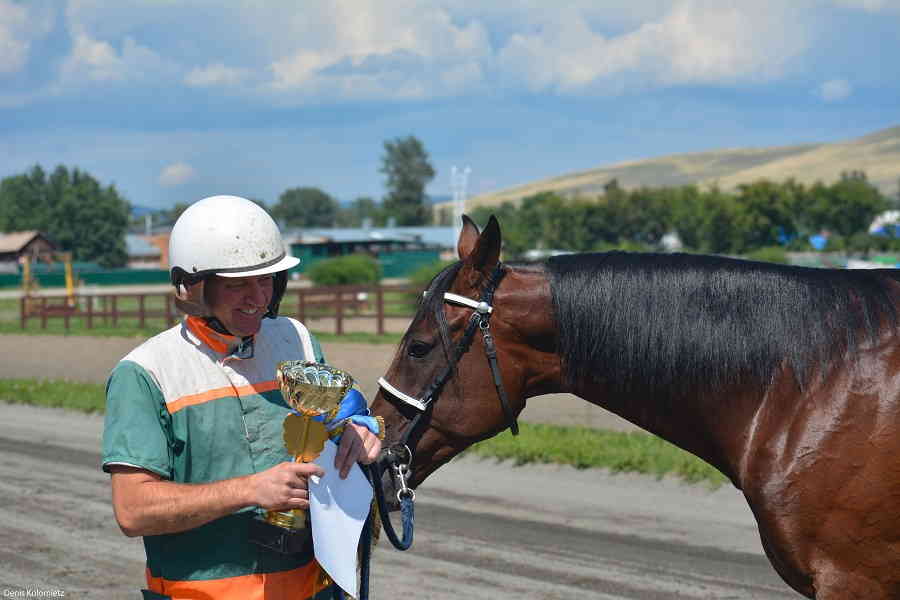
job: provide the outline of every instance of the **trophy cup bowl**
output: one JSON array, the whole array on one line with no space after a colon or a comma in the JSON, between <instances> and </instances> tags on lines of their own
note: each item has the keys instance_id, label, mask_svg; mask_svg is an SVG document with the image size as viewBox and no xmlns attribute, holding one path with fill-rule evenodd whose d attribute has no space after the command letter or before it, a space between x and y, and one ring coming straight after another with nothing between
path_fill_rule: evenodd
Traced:
<instances>
[{"instance_id":1,"label":"trophy cup bowl","mask_svg":"<svg viewBox=\"0 0 900 600\"><path fill-rule=\"evenodd\" d=\"M276 378L280 386L284 400L294 410L306 417L324 415L332 416L337 412L340 402L353 385L353 378L344 371L315 361L283 361L277 365Z\"/></svg>"},{"instance_id":2,"label":"trophy cup bowl","mask_svg":"<svg viewBox=\"0 0 900 600\"><path fill-rule=\"evenodd\" d=\"M311 419L324 414L327 420L333 418L337 413L341 401L353 385L353 378L344 371L315 361L282 361L277 367L276 376L285 402L295 411L285 418L283 438L286 447L295 462L312 462L321 452L328 437L327 430L322 422ZM301 508L287 511L268 511L265 520L284 529L304 529L306 525L306 511Z\"/></svg>"}]
</instances>

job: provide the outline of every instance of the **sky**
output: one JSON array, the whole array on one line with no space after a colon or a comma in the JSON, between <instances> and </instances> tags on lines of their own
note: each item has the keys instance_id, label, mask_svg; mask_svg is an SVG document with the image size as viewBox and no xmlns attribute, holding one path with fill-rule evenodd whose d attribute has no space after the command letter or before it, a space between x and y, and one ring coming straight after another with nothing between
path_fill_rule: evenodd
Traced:
<instances>
[{"instance_id":1,"label":"sky","mask_svg":"<svg viewBox=\"0 0 900 600\"><path fill-rule=\"evenodd\" d=\"M465 190L471 196L574 171L667 154L739 147L758 147L845 140L900 123L900 0L517 0L326 0L301 2L294 0L0 0L0 177L22 173L33 165L78 167L118 189L132 204L159 209L221 193L258 198L272 205L286 188L315 185L341 201L386 194L380 169L384 142L413 134L422 141L438 174L427 189L433 196L453 193L452 168L470 168Z\"/></svg>"}]
</instances>

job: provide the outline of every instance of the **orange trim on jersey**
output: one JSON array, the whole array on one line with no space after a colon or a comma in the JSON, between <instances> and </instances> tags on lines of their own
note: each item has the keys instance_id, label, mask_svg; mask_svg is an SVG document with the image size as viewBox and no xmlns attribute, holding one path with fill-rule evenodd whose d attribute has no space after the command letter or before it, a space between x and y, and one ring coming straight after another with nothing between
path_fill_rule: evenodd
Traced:
<instances>
[{"instance_id":1,"label":"orange trim on jersey","mask_svg":"<svg viewBox=\"0 0 900 600\"><path fill-rule=\"evenodd\" d=\"M212 580L175 581L152 576L148 568L146 573L148 588L154 592L176 600L299 600L311 598L325 587L319 577L320 567L314 559L304 566L287 571L259 574L255 574Z\"/></svg>"},{"instance_id":2,"label":"orange trim on jersey","mask_svg":"<svg viewBox=\"0 0 900 600\"><path fill-rule=\"evenodd\" d=\"M166 404L169 413L172 414L186 407L200 404L227 397L244 396L255 393L257 394L281 388L276 380L267 381L238 387L229 386L213 389L208 391L180 397L176 400Z\"/></svg>"},{"instance_id":3,"label":"orange trim on jersey","mask_svg":"<svg viewBox=\"0 0 900 600\"><path fill-rule=\"evenodd\" d=\"M229 345L238 343L238 337L219 333L212 329L202 318L194 316L189 316L186 321L187 326L203 343L216 352L221 353L225 353L229 350Z\"/></svg>"}]
</instances>

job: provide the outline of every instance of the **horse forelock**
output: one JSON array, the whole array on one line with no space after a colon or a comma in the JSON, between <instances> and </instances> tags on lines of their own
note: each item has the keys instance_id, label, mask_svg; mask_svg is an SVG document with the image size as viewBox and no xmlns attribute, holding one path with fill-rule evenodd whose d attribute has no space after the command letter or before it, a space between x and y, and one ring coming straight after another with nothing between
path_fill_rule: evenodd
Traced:
<instances>
[{"instance_id":1,"label":"horse forelock","mask_svg":"<svg viewBox=\"0 0 900 600\"><path fill-rule=\"evenodd\" d=\"M450 289L458 273L462 266L462 262L456 262L443 269L431 280L419 302L417 310L410 326L401 341L401 346L413 338L422 326L427 326L434 318L434 324L438 326L439 333L445 345L449 343L450 338L446 319L443 312L444 304L444 293Z\"/></svg>"},{"instance_id":2,"label":"horse forelock","mask_svg":"<svg viewBox=\"0 0 900 600\"><path fill-rule=\"evenodd\" d=\"M613 391L626 394L650 394L663 398L675 398L702 390L724 391L736 385L768 385L780 367L790 366L802 387L815 372L824 373L848 353L855 355L864 341L876 339L881 323L896 327L898 318L889 276L872 272L793 267L710 256L675 254L610 253L557 256L547 261L555 319L559 332L558 349L569 385L602 380Z\"/></svg>"}]
</instances>

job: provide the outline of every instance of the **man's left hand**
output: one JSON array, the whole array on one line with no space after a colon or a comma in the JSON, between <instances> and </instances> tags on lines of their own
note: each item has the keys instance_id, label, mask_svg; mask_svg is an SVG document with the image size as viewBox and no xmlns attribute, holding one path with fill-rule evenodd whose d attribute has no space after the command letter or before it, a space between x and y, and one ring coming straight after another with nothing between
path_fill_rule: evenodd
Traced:
<instances>
[{"instance_id":1,"label":"man's left hand","mask_svg":"<svg viewBox=\"0 0 900 600\"><path fill-rule=\"evenodd\" d=\"M375 461L381 451L381 440L366 427L352 423L348 423L343 432L337 453L336 452L334 467L339 470L339 474L342 479L346 478L350 470L355 463L369 464Z\"/></svg>"}]
</instances>

